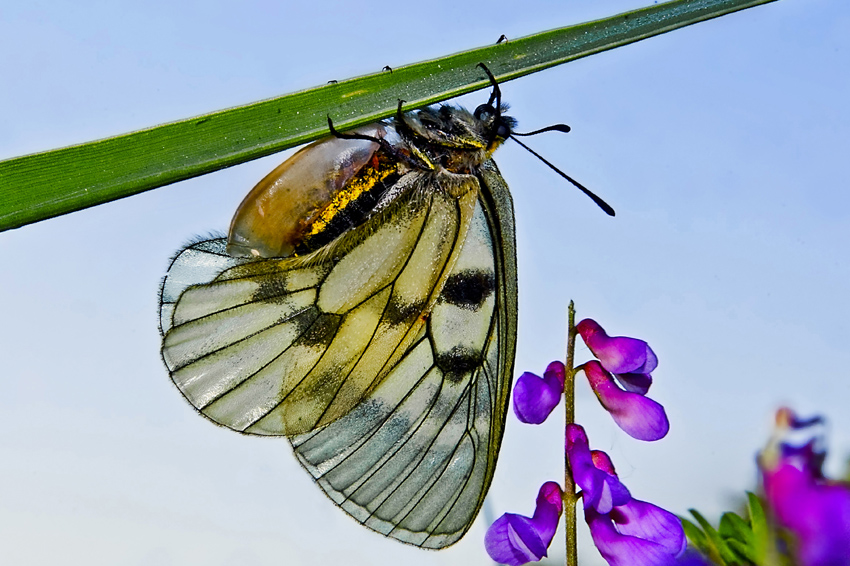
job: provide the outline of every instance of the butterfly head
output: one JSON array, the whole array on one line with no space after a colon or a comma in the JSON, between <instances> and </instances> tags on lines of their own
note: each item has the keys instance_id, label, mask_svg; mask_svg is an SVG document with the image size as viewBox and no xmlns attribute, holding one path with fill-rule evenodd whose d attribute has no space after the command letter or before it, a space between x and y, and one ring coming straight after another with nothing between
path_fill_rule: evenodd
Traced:
<instances>
[{"instance_id":1,"label":"butterfly head","mask_svg":"<svg viewBox=\"0 0 850 566\"><path fill-rule=\"evenodd\" d=\"M508 105L501 102L501 91L498 82L485 64L479 62L478 67L484 70L492 86L492 90L487 103L478 106L474 113L475 119L479 122L483 137L486 142L488 156L507 139L511 136L517 124L515 119L503 113L508 110Z\"/></svg>"},{"instance_id":2,"label":"butterfly head","mask_svg":"<svg viewBox=\"0 0 850 566\"><path fill-rule=\"evenodd\" d=\"M503 142L509 138L518 122L512 117L503 114L508 108L508 104L499 104L497 108L491 103L486 103L478 106L473 114L474 118L478 121L482 136L486 143L486 148L488 155L495 151Z\"/></svg>"}]
</instances>

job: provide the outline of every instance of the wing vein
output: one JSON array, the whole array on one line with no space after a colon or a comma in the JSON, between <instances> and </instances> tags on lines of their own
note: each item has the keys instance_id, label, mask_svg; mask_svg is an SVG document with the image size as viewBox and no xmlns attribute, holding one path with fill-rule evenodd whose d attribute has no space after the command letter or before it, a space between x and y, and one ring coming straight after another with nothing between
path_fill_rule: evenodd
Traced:
<instances>
[{"instance_id":1,"label":"wing vein","mask_svg":"<svg viewBox=\"0 0 850 566\"><path fill-rule=\"evenodd\" d=\"M402 523L416 508L438 483L439 479L447 470L452 459L452 457L446 458L439 471L429 479L427 488L422 492L422 487L417 494L419 497L419 501L414 505L397 521L397 525L392 529L395 530L398 526L398 524ZM460 440L455 446L451 453L452 456L456 454L458 449L462 444L462 439L468 435L468 428L467 432L460 436ZM451 416L455 414L457 410L463 403L462 397L455 406L446 422L451 421ZM469 392L469 388L467 387L462 395L467 395ZM439 435L438 433L435 437L431 445L433 445L433 443ZM444 424L440 431L444 430L446 424Z\"/></svg>"},{"instance_id":2,"label":"wing vein","mask_svg":"<svg viewBox=\"0 0 850 566\"><path fill-rule=\"evenodd\" d=\"M260 417L252 422L247 428L248 428L275 410L283 404L288 398L305 380L321 361L328 349L325 349L322 354L313 364L309 370L305 372L301 379L273 406ZM279 354L278 357L288 351L306 332L312 328L321 317L322 316L317 316L315 320L300 334L298 338Z\"/></svg>"},{"instance_id":3,"label":"wing vein","mask_svg":"<svg viewBox=\"0 0 850 566\"><path fill-rule=\"evenodd\" d=\"M271 324L252 333L223 346L215 349L195 358L179 367L172 370L175 371L189 366L203 359L220 352L235 345L245 341L284 323L291 322L316 307L309 306L294 312L290 315L280 319ZM172 328L171 332L182 327L193 323L200 319L194 319Z\"/></svg>"},{"instance_id":4,"label":"wing vein","mask_svg":"<svg viewBox=\"0 0 850 566\"><path fill-rule=\"evenodd\" d=\"M393 284L389 284L379 290L373 295L364 300L352 309L353 310L373 297L380 294L388 287L391 289L387 300L382 310L378 323L373 330L369 341L362 349L357 357L357 361L352 364L345 378L341 379L339 385L333 395L330 402L325 407L316 422L320 423L329 409L333 405L333 400L351 376L355 370L372 343L380 327L380 321L386 313L392 298L392 290Z\"/></svg>"},{"instance_id":5,"label":"wing vein","mask_svg":"<svg viewBox=\"0 0 850 566\"><path fill-rule=\"evenodd\" d=\"M417 464L422 461L433 446L437 439L446 427L446 423L450 422L451 418L457 411L463 402L463 396L466 395L469 389L469 385L467 385L461 393L459 398L452 409L447 415L443 423L434 435L426 450L423 450L422 452L416 460ZM403 485L406 479L410 478L411 472L410 472L405 476L405 480L402 480L384 500L385 501ZM436 481L434 478L430 480L431 485L426 489L425 493L427 494L433 486ZM402 522L416 506L415 504L398 522ZM442 475L448 463L445 463L440 471L439 475ZM415 465L408 468L415 469ZM442 381L446 381L444 377ZM417 493L423 489L421 488Z\"/></svg>"},{"instance_id":6,"label":"wing vein","mask_svg":"<svg viewBox=\"0 0 850 566\"><path fill-rule=\"evenodd\" d=\"M264 364L233 387L213 398L201 408L205 408L231 393L236 391L247 384L250 380L282 356L307 332L311 329L318 319L318 316L312 323L304 328L293 340L290 345L282 350L270 360ZM281 321L259 332L264 332L284 322ZM308 307L301 311L303 315L316 307ZM219 350L222 350L235 344L237 344L242 340L239 340Z\"/></svg>"},{"instance_id":7,"label":"wing vein","mask_svg":"<svg viewBox=\"0 0 850 566\"><path fill-rule=\"evenodd\" d=\"M431 366L403 398L388 414L388 416L371 431L356 443L356 448L350 452L332 467L315 478L321 479L344 463L372 438L378 433L382 426L389 420L389 416L393 414L413 393L416 388L420 384L425 380L429 372L435 368ZM366 482L377 474L392 458L397 453L413 438L424 423L426 419L422 418L413 431L406 435L408 437L400 444L373 470L358 481L358 485L349 495L345 496L344 501L350 499ZM427 408L429 413L439 397L438 393ZM351 444L349 448L355 446L355 444Z\"/></svg>"}]
</instances>

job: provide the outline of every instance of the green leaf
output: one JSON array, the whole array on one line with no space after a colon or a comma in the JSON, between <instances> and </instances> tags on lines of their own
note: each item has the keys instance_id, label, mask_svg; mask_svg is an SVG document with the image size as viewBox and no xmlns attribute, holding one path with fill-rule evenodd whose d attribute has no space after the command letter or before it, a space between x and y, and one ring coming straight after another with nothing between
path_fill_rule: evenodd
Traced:
<instances>
[{"instance_id":1,"label":"green leaf","mask_svg":"<svg viewBox=\"0 0 850 566\"><path fill-rule=\"evenodd\" d=\"M550 67L773 0L676 0L588 23L557 29L383 72L356 78L111 138L0 162L0 231L24 225L124 197L281 151L326 135L328 113L339 130L351 128L394 114L399 98L406 101L405 108L424 106L489 86L477 63L485 62L500 81L507 81Z\"/></svg>"},{"instance_id":2,"label":"green leaf","mask_svg":"<svg viewBox=\"0 0 850 566\"><path fill-rule=\"evenodd\" d=\"M718 558L725 564L736 563L737 559L735 555L714 527L695 509L689 509L689 511L698 522L706 536L709 549L709 554L711 558L716 560Z\"/></svg>"},{"instance_id":3,"label":"green leaf","mask_svg":"<svg viewBox=\"0 0 850 566\"><path fill-rule=\"evenodd\" d=\"M710 550L710 546L706 536L700 529L699 527L685 517L678 516L678 517L682 523L683 529L689 542L704 554L709 554Z\"/></svg>"},{"instance_id":4,"label":"green leaf","mask_svg":"<svg viewBox=\"0 0 850 566\"><path fill-rule=\"evenodd\" d=\"M736 556L736 562L746 564L755 564L755 559L753 555L753 549L749 546L737 540L730 539L726 541L733 554Z\"/></svg>"},{"instance_id":5,"label":"green leaf","mask_svg":"<svg viewBox=\"0 0 850 566\"><path fill-rule=\"evenodd\" d=\"M732 539L747 545L751 545L753 541L753 534L749 524L736 514L731 512L727 512L722 515L718 531L721 537L727 540Z\"/></svg>"},{"instance_id":6,"label":"green leaf","mask_svg":"<svg viewBox=\"0 0 850 566\"><path fill-rule=\"evenodd\" d=\"M754 563L755 559L754 538L752 531L748 523L738 515L732 512L727 512L722 515L718 530L720 536L724 540L739 562L750 563Z\"/></svg>"},{"instance_id":7,"label":"green leaf","mask_svg":"<svg viewBox=\"0 0 850 566\"><path fill-rule=\"evenodd\" d=\"M760 498L752 492L747 492L750 521L753 537L752 547L754 551L754 561L758 564L765 564L769 555L774 551L773 538L772 529L765 514Z\"/></svg>"}]
</instances>

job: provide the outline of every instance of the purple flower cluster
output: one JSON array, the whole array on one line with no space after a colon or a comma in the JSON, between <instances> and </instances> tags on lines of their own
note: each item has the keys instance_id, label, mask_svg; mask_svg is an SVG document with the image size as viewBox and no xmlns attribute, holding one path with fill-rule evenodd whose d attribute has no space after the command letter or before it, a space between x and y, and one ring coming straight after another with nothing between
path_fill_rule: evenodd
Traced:
<instances>
[{"instance_id":1,"label":"purple flower cluster","mask_svg":"<svg viewBox=\"0 0 850 566\"><path fill-rule=\"evenodd\" d=\"M578 425L572 424L567 426L567 453L575 482L581 489L585 518L596 546L610 566L627 566L637 564L657 566L672 565L684 551L687 543L680 520L673 514L655 505L632 498L617 476L610 458L603 451L591 451L585 431Z\"/></svg>"},{"instance_id":2,"label":"purple flower cluster","mask_svg":"<svg viewBox=\"0 0 850 566\"><path fill-rule=\"evenodd\" d=\"M577 331L597 359L587 362L581 367L600 403L612 416L616 424L628 434L638 440L651 441L663 438L669 430L669 422L662 406L646 396L652 381L651 372L657 367L657 358L647 343L641 340L627 337L609 337L598 323L590 319L585 319L576 325ZM514 390L514 411L521 422L532 424L541 424L558 404L564 389L565 369L561 362L556 361L549 364L542 378L530 372L523 373L517 381Z\"/></svg>"},{"instance_id":3,"label":"purple flower cluster","mask_svg":"<svg viewBox=\"0 0 850 566\"><path fill-rule=\"evenodd\" d=\"M621 483L607 454L590 450L588 438L582 426L569 424L566 431L566 455L583 504L585 518L596 546L610 566L642 565L647 566L671 566L685 550L686 540L681 523L676 516L654 505L633 498L627 488ZM662 439L670 429L663 407L645 396L652 382L651 372L657 367L657 358L645 341L624 337L609 337L595 321L586 318L575 328L596 358L580 367L601 404L612 416L617 425L632 437L647 441ZM494 561L515 566L542 559L553 536L561 513L561 490L555 482L548 482L541 487L534 516L530 518L509 513L502 516L491 526L485 538L485 547ZM559 403L565 385L566 369L563 363L555 361L549 364L542 377L528 372L521 375L514 388L514 412L523 423L541 424Z\"/></svg>"},{"instance_id":4,"label":"purple flower cluster","mask_svg":"<svg viewBox=\"0 0 850 566\"><path fill-rule=\"evenodd\" d=\"M602 327L591 319L584 319L576 325L577 331L597 359L587 362L581 367L600 403L611 415L617 425L633 438L646 441L660 440L669 432L669 422L662 406L645 396L652 383L651 373L657 366L657 358L647 343L639 339L624 337L609 337Z\"/></svg>"},{"instance_id":5,"label":"purple flower cluster","mask_svg":"<svg viewBox=\"0 0 850 566\"><path fill-rule=\"evenodd\" d=\"M775 435L759 458L766 501L779 525L790 531L795 539L794 552L798 563L802 566L846 566L850 560L850 487L847 483L829 480L824 477L822 467L826 453L820 445L822 440L819 436L813 436L806 443L796 445L787 442L786 438L797 431L802 431L822 423L822 418L800 419L788 408L782 408L777 413Z\"/></svg>"}]
</instances>

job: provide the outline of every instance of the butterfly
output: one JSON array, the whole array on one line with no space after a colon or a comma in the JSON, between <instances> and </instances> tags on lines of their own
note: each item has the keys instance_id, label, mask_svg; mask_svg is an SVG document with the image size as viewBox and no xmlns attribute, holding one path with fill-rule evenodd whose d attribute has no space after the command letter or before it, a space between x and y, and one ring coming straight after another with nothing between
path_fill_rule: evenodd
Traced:
<instances>
[{"instance_id":1,"label":"butterfly","mask_svg":"<svg viewBox=\"0 0 850 566\"><path fill-rule=\"evenodd\" d=\"M455 543L471 527L492 481L504 429L516 347L517 291L514 215L510 192L490 155L511 135L516 121L505 115L498 83L482 64L494 87L488 101L473 112L447 104L403 113L401 100L395 117L343 134L328 119L332 135L303 148L269 174L246 197L233 217L228 236L193 242L175 256L160 288L162 357L174 383L187 400L209 420L244 434L287 436L300 463L333 502L366 527L406 543L435 550Z\"/></svg>"}]
</instances>

